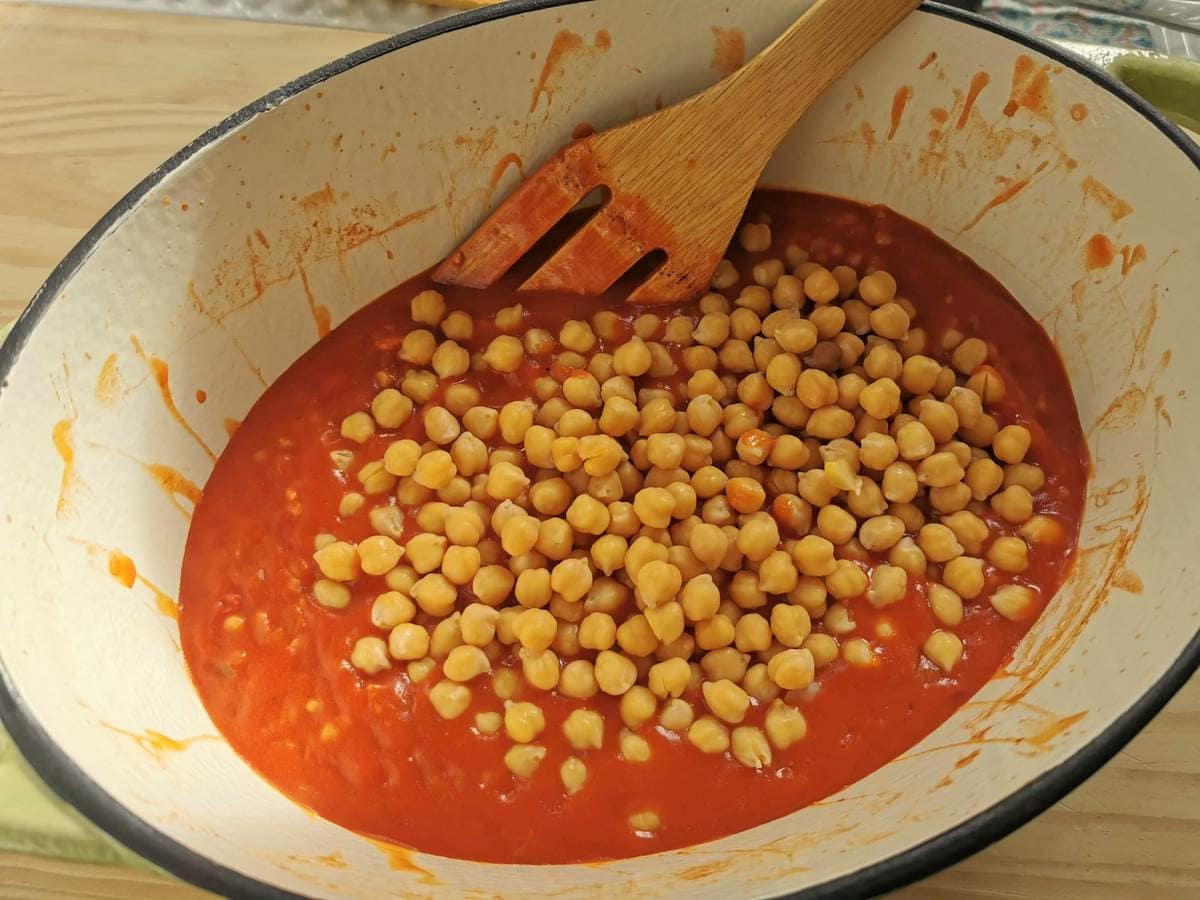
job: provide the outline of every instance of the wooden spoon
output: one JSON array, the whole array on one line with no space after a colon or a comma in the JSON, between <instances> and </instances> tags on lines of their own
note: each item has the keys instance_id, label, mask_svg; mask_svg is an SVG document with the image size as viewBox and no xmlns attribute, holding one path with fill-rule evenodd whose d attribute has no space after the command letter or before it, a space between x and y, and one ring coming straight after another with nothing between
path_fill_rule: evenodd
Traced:
<instances>
[{"instance_id":1,"label":"wooden spoon","mask_svg":"<svg viewBox=\"0 0 1200 900\"><path fill-rule=\"evenodd\" d=\"M738 225L752 191L770 157L804 111L832 83L919 4L919 0L817 0L795 23L746 65L702 93L650 115L567 144L530 177L433 273L437 282L481 288L493 284L558 221L596 187L607 187L611 198L522 285L521 290L553 290L587 294L601 294L650 251L662 250L668 258L628 298L635 303L682 302L705 290Z\"/></svg>"}]
</instances>

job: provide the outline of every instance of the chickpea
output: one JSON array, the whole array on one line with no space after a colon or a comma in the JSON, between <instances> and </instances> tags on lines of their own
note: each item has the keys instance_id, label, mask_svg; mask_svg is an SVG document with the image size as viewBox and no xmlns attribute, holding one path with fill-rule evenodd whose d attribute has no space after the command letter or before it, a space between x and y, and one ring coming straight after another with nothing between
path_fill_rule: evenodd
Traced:
<instances>
[{"instance_id":1,"label":"chickpea","mask_svg":"<svg viewBox=\"0 0 1200 900\"><path fill-rule=\"evenodd\" d=\"M527 608L518 615L514 624L514 632L518 640L524 648L535 652L547 649L553 641L557 632L557 625L554 616L543 608ZM518 579L518 591L520 591L520 579Z\"/></svg>"},{"instance_id":2,"label":"chickpea","mask_svg":"<svg viewBox=\"0 0 1200 900\"><path fill-rule=\"evenodd\" d=\"M663 705L659 717L660 726L671 731L681 732L690 728L695 719L693 707L687 701L680 699L669 699Z\"/></svg>"},{"instance_id":3,"label":"chickpea","mask_svg":"<svg viewBox=\"0 0 1200 900\"><path fill-rule=\"evenodd\" d=\"M547 751L545 747L532 744L516 744L505 753L504 760L506 766L513 775L522 778L530 778L544 759Z\"/></svg>"},{"instance_id":4,"label":"chickpea","mask_svg":"<svg viewBox=\"0 0 1200 900\"><path fill-rule=\"evenodd\" d=\"M682 435L671 433L660 433L651 435L647 438L645 447L647 461L653 466L665 469L675 469L681 465L686 448L686 443Z\"/></svg>"},{"instance_id":5,"label":"chickpea","mask_svg":"<svg viewBox=\"0 0 1200 900\"><path fill-rule=\"evenodd\" d=\"M398 360L420 366L428 365L431 361L437 346L437 339L430 331L423 329L418 329L406 334L397 353ZM420 395L414 396L414 392L403 390L405 394L418 402L423 402L429 397Z\"/></svg>"},{"instance_id":6,"label":"chickpea","mask_svg":"<svg viewBox=\"0 0 1200 900\"><path fill-rule=\"evenodd\" d=\"M497 607L512 594L516 578L505 566L490 564L481 567L472 580L472 591L479 600L488 606Z\"/></svg>"},{"instance_id":7,"label":"chickpea","mask_svg":"<svg viewBox=\"0 0 1200 900\"><path fill-rule=\"evenodd\" d=\"M880 269L863 277L859 282L858 287L859 295L865 302L874 307L878 307L894 299L897 287L895 280L890 274Z\"/></svg>"},{"instance_id":8,"label":"chickpea","mask_svg":"<svg viewBox=\"0 0 1200 900\"><path fill-rule=\"evenodd\" d=\"M1029 617L1034 611L1036 603L1036 595L1033 589L1023 585L1016 584L1002 585L994 591L989 599L992 606L1002 617L1014 621L1019 621Z\"/></svg>"},{"instance_id":9,"label":"chickpea","mask_svg":"<svg viewBox=\"0 0 1200 900\"><path fill-rule=\"evenodd\" d=\"M465 685L446 680L434 685L430 690L429 699L436 712L443 718L449 720L456 719L464 713L470 704L471 698L471 691Z\"/></svg>"},{"instance_id":10,"label":"chickpea","mask_svg":"<svg viewBox=\"0 0 1200 900\"><path fill-rule=\"evenodd\" d=\"M519 467L509 462L501 462L492 466L488 474L486 489L488 496L495 500L513 499L519 496L530 484L530 480Z\"/></svg>"},{"instance_id":11,"label":"chickpea","mask_svg":"<svg viewBox=\"0 0 1200 900\"><path fill-rule=\"evenodd\" d=\"M998 490L1003 482L1005 473L993 460L985 457L972 461L966 470L963 480L971 490L973 498L980 501L985 500Z\"/></svg>"},{"instance_id":12,"label":"chickpea","mask_svg":"<svg viewBox=\"0 0 1200 900\"><path fill-rule=\"evenodd\" d=\"M925 554L911 537L904 536L888 553L888 563L902 569L915 578L925 578L928 566L928 562Z\"/></svg>"},{"instance_id":13,"label":"chickpea","mask_svg":"<svg viewBox=\"0 0 1200 900\"><path fill-rule=\"evenodd\" d=\"M901 396L900 388L892 378L883 377L864 387L858 397L859 405L870 415L880 419L887 419L899 412Z\"/></svg>"},{"instance_id":14,"label":"chickpea","mask_svg":"<svg viewBox=\"0 0 1200 900\"><path fill-rule=\"evenodd\" d=\"M453 340L449 340L440 344L431 359L431 365L436 375L441 379L448 379L458 377L467 373L470 365L470 353Z\"/></svg>"},{"instance_id":15,"label":"chickpea","mask_svg":"<svg viewBox=\"0 0 1200 900\"><path fill-rule=\"evenodd\" d=\"M389 571L397 565L404 551L391 537L384 535L374 535L360 542L357 547L362 571L369 575L382 575Z\"/></svg>"},{"instance_id":16,"label":"chickpea","mask_svg":"<svg viewBox=\"0 0 1200 900\"><path fill-rule=\"evenodd\" d=\"M928 587L928 600L930 608L934 616L941 625L948 627L956 627L961 623L963 616L963 605L961 597L951 589L935 582L931 582Z\"/></svg>"},{"instance_id":17,"label":"chickpea","mask_svg":"<svg viewBox=\"0 0 1200 900\"><path fill-rule=\"evenodd\" d=\"M619 707L622 720L628 729L639 729L653 718L657 710L657 699L649 689L640 685L631 687L622 695ZM624 754L624 745L621 750Z\"/></svg>"},{"instance_id":18,"label":"chickpea","mask_svg":"<svg viewBox=\"0 0 1200 900\"><path fill-rule=\"evenodd\" d=\"M443 450L435 450L423 454L417 463L412 476L413 482L421 487L432 490L436 490L446 487L458 474L456 467L450 454Z\"/></svg>"},{"instance_id":19,"label":"chickpea","mask_svg":"<svg viewBox=\"0 0 1200 900\"><path fill-rule=\"evenodd\" d=\"M853 432L855 424L854 416L849 412L837 406L832 405L821 407L813 411L805 427L808 434L819 439L826 440L845 437Z\"/></svg>"},{"instance_id":20,"label":"chickpea","mask_svg":"<svg viewBox=\"0 0 1200 900\"><path fill-rule=\"evenodd\" d=\"M372 624L378 628L389 630L400 624L410 622L416 614L416 606L406 595L392 589L377 596L372 606L371 615ZM344 598L348 604L350 598L348 589ZM318 593L317 600L327 606L331 604L323 602ZM314 594L321 583L314 584ZM343 605L335 608L345 608Z\"/></svg>"},{"instance_id":21,"label":"chickpea","mask_svg":"<svg viewBox=\"0 0 1200 900\"><path fill-rule=\"evenodd\" d=\"M1024 488L1032 494L1036 494L1045 484L1045 475L1039 467L1028 463L1022 462L1006 466L1003 472L1003 486L1008 487L1016 485Z\"/></svg>"},{"instance_id":22,"label":"chickpea","mask_svg":"<svg viewBox=\"0 0 1200 900\"><path fill-rule=\"evenodd\" d=\"M676 602L669 602L656 606L647 606L643 615L655 636L662 645L670 644L683 634L685 623L681 605Z\"/></svg>"},{"instance_id":23,"label":"chickpea","mask_svg":"<svg viewBox=\"0 0 1200 900\"><path fill-rule=\"evenodd\" d=\"M898 517L891 515L882 515L869 518L859 527L859 541L867 551L882 551L890 549L902 538L905 532L904 523Z\"/></svg>"},{"instance_id":24,"label":"chickpea","mask_svg":"<svg viewBox=\"0 0 1200 900\"><path fill-rule=\"evenodd\" d=\"M443 297L437 290L426 290L418 293L411 299L411 313L413 322L436 327L447 317L447 307Z\"/></svg>"},{"instance_id":25,"label":"chickpea","mask_svg":"<svg viewBox=\"0 0 1200 900\"><path fill-rule=\"evenodd\" d=\"M808 687L814 681L815 663L811 652L802 648L800 649L786 649L773 656L767 664L769 677L783 690L801 690Z\"/></svg>"},{"instance_id":26,"label":"chickpea","mask_svg":"<svg viewBox=\"0 0 1200 900\"><path fill-rule=\"evenodd\" d=\"M963 643L954 633L940 629L934 631L925 642L922 649L923 655L949 675L963 654Z\"/></svg>"},{"instance_id":27,"label":"chickpea","mask_svg":"<svg viewBox=\"0 0 1200 900\"><path fill-rule=\"evenodd\" d=\"M1031 435L1028 429L1019 425L1008 425L998 430L992 440L992 449L995 456L1003 462L1010 464L1021 463L1029 449L1031 442Z\"/></svg>"},{"instance_id":28,"label":"chickpea","mask_svg":"<svg viewBox=\"0 0 1200 900\"><path fill-rule=\"evenodd\" d=\"M489 711L477 713L474 720L474 727L477 732L482 735L493 735L497 733L503 724L502 716L498 713Z\"/></svg>"},{"instance_id":29,"label":"chickpea","mask_svg":"<svg viewBox=\"0 0 1200 900\"><path fill-rule=\"evenodd\" d=\"M559 343L567 349L578 353L585 354L593 348L596 342L596 336L588 323L577 320L569 320L562 326L559 336Z\"/></svg>"},{"instance_id":30,"label":"chickpea","mask_svg":"<svg viewBox=\"0 0 1200 900\"><path fill-rule=\"evenodd\" d=\"M864 668L878 664L879 660L874 649L865 638L855 638L845 641L841 646L841 654L843 659L852 666Z\"/></svg>"},{"instance_id":31,"label":"chickpea","mask_svg":"<svg viewBox=\"0 0 1200 900\"><path fill-rule=\"evenodd\" d=\"M767 704L779 697L782 692L778 686L768 677L766 663L758 663L748 668L741 681L741 685L748 695L760 705Z\"/></svg>"},{"instance_id":32,"label":"chickpea","mask_svg":"<svg viewBox=\"0 0 1200 900\"><path fill-rule=\"evenodd\" d=\"M870 312L869 323L874 332L882 337L894 340L901 340L909 334L910 317L907 311L897 302L887 302L877 307Z\"/></svg>"},{"instance_id":33,"label":"chickpea","mask_svg":"<svg viewBox=\"0 0 1200 900\"><path fill-rule=\"evenodd\" d=\"M728 727L713 716L702 716L694 721L688 729L687 734L689 742L703 753L712 754L722 754L730 748L730 736Z\"/></svg>"},{"instance_id":34,"label":"chickpea","mask_svg":"<svg viewBox=\"0 0 1200 900\"><path fill-rule=\"evenodd\" d=\"M902 376L903 368L903 362L899 353L890 342L881 342L872 346L863 360L863 367L867 375L872 379L890 378L894 381Z\"/></svg>"},{"instance_id":35,"label":"chickpea","mask_svg":"<svg viewBox=\"0 0 1200 900\"><path fill-rule=\"evenodd\" d=\"M376 395L371 402L371 415L378 426L386 430L398 429L413 413L413 402L398 391L392 388L387 388ZM352 416L343 422L343 436L358 440L366 432L362 429L356 429L352 423L351 430L357 434L346 434L347 423L362 422ZM368 432L365 437L371 437Z\"/></svg>"},{"instance_id":36,"label":"chickpea","mask_svg":"<svg viewBox=\"0 0 1200 900\"><path fill-rule=\"evenodd\" d=\"M806 722L800 711L780 700L776 700L769 706L764 719L764 728L768 739L777 749L785 750L805 737L807 732Z\"/></svg>"},{"instance_id":37,"label":"chickpea","mask_svg":"<svg viewBox=\"0 0 1200 900\"><path fill-rule=\"evenodd\" d=\"M446 551L443 558L442 569L444 576L454 585L463 586L471 582L481 566L481 559L479 550L475 547L459 546L450 546Z\"/></svg>"},{"instance_id":38,"label":"chickpea","mask_svg":"<svg viewBox=\"0 0 1200 900\"><path fill-rule=\"evenodd\" d=\"M800 438L790 434L782 434L776 438L766 462L773 467L782 468L790 470L798 470L809 462L810 456L808 448Z\"/></svg>"},{"instance_id":39,"label":"chickpea","mask_svg":"<svg viewBox=\"0 0 1200 900\"><path fill-rule=\"evenodd\" d=\"M983 561L975 557L959 556L947 562L943 570L943 581L946 586L965 599L973 599L981 593L984 584Z\"/></svg>"},{"instance_id":40,"label":"chickpea","mask_svg":"<svg viewBox=\"0 0 1200 900\"><path fill-rule=\"evenodd\" d=\"M770 630L775 639L786 648L800 648L811 632L811 620L806 608L796 605L778 604L772 608L770 619Z\"/></svg>"},{"instance_id":41,"label":"chickpea","mask_svg":"<svg viewBox=\"0 0 1200 900\"><path fill-rule=\"evenodd\" d=\"M325 578L337 582L353 581L357 576L360 570L359 550L355 545L344 542L327 543L313 554L313 558Z\"/></svg>"},{"instance_id":42,"label":"chickpea","mask_svg":"<svg viewBox=\"0 0 1200 900\"><path fill-rule=\"evenodd\" d=\"M441 321L441 330L446 337L452 340L461 342L470 340L474 332L473 321L468 313L461 311L452 311Z\"/></svg>"},{"instance_id":43,"label":"chickpea","mask_svg":"<svg viewBox=\"0 0 1200 900\"><path fill-rule=\"evenodd\" d=\"M491 663L487 656L481 648L467 644L454 647L447 656L443 664L443 671L446 677L453 681L462 682L467 682L491 670Z\"/></svg>"},{"instance_id":44,"label":"chickpea","mask_svg":"<svg viewBox=\"0 0 1200 900\"><path fill-rule=\"evenodd\" d=\"M597 568L606 575L611 575L623 566L628 548L628 543L625 538L614 534L606 534L596 539L590 548L590 555ZM589 589L591 581L589 577ZM609 515L606 508L605 513Z\"/></svg>"},{"instance_id":45,"label":"chickpea","mask_svg":"<svg viewBox=\"0 0 1200 900\"><path fill-rule=\"evenodd\" d=\"M825 538L815 535L807 535L798 541L792 551L793 558L800 573L807 576L818 576L822 577L830 575L834 572L836 566L833 544Z\"/></svg>"},{"instance_id":46,"label":"chickpea","mask_svg":"<svg viewBox=\"0 0 1200 900\"><path fill-rule=\"evenodd\" d=\"M490 440L496 435L498 428L498 411L487 407L477 406L468 410L463 416L463 425L474 435L482 441Z\"/></svg>"},{"instance_id":47,"label":"chickpea","mask_svg":"<svg viewBox=\"0 0 1200 900\"><path fill-rule=\"evenodd\" d=\"M680 592L680 602L687 620L694 623L709 619L716 614L720 604L720 593L711 576L706 573L690 579Z\"/></svg>"},{"instance_id":48,"label":"chickpea","mask_svg":"<svg viewBox=\"0 0 1200 900\"><path fill-rule=\"evenodd\" d=\"M907 592L907 583L908 573L902 568L890 565L881 564L874 567L870 580L871 586L867 594L868 601L876 608L881 608L897 602L903 599Z\"/></svg>"},{"instance_id":49,"label":"chickpea","mask_svg":"<svg viewBox=\"0 0 1200 900\"><path fill-rule=\"evenodd\" d=\"M917 542L920 548L931 562L938 563L946 563L962 555L965 551L954 532L944 524L932 523L923 526L917 536Z\"/></svg>"},{"instance_id":50,"label":"chickpea","mask_svg":"<svg viewBox=\"0 0 1200 900\"><path fill-rule=\"evenodd\" d=\"M737 536L736 547L746 558L760 563L772 554L779 543L780 538L777 524L769 514L756 514L746 520Z\"/></svg>"},{"instance_id":51,"label":"chickpea","mask_svg":"<svg viewBox=\"0 0 1200 900\"><path fill-rule=\"evenodd\" d=\"M648 487L638 491L633 500L634 511L642 523L654 528L665 528L670 524L673 511L675 507L675 498L667 489L658 487Z\"/></svg>"},{"instance_id":52,"label":"chickpea","mask_svg":"<svg viewBox=\"0 0 1200 900\"><path fill-rule=\"evenodd\" d=\"M822 633L813 633L803 642L802 649L808 650L813 658L815 667L819 668L835 661L838 657L840 649L836 639L830 635Z\"/></svg>"},{"instance_id":53,"label":"chickpea","mask_svg":"<svg viewBox=\"0 0 1200 900\"><path fill-rule=\"evenodd\" d=\"M716 681L704 681L701 691L705 704L712 713L724 722L735 724L742 722L749 707L750 698L742 688L728 679L723 679Z\"/></svg>"},{"instance_id":54,"label":"chickpea","mask_svg":"<svg viewBox=\"0 0 1200 900\"><path fill-rule=\"evenodd\" d=\"M722 346L729 339L731 327L730 317L724 312L711 312L701 316L692 334L693 340L698 344L714 349Z\"/></svg>"},{"instance_id":55,"label":"chickpea","mask_svg":"<svg viewBox=\"0 0 1200 900\"><path fill-rule=\"evenodd\" d=\"M604 721L600 713L593 710L580 708L573 710L565 719L562 727L564 735L572 748L579 751L598 749L602 748L604 733Z\"/></svg>"},{"instance_id":56,"label":"chickpea","mask_svg":"<svg viewBox=\"0 0 1200 900\"><path fill-rule=\"evenodd\" d=\"M1028 546L1022 538L1011 536L1003 536L997 538L988 550L986 556L990 562L1002 571L1010 573L1019 573L1025 571L1028 567Z\"/></svg>"},{"instance_id":57,"label":"chickpea","mask_svg":"<svg viewBox=\"0 0 1200 900\"><path fill-rule=\"evenodd\" d=\"M825 372L815 369L805 369L798 378L795 390L796 397L809 409L814 410L836 403L838 399L838 390L836 381Z\"/></svg>"},{"instance_id":58,"label":"chickpea","mask_svg":"<svg viewBox=\"0 0 1200 900\"><path fill-rule=\"evenodd\" d=\"M351 664L360 671L367 675L374 675L390 667L386 645L383 640L377 637L370 636L358 639L353 647L350 659Z\"/></svg>"},{"instance_id":59,"label":"chickpea","mask_svg":"<svg viewBox=\"0 0 1200 900\"><path fill-rule=\"evenodd\" d=\"M838 559L835 565L834 571L826 577L826 585L830 594L836 598L843 600L859 596L867 590L868 578L864 571L852 561L847 559Z\"/></svg>"},{"instance_id":60,"label":"chickpea","mask_svg":"<svg viewBox=\"0 0 1200 900\"><path fill-rule=\"evenodd\" d=\"M982 414L974 426L960 426L959 433L960 437L972 446L981 447L986 447L990 445L999 430L999 426L994 417L987 414Z\"/></svg>"},{"instance_id":61,"label":"chickpea","mask_svg":"<svg viewBox=\"0 0 1200 900\"><path fill-rule=\"evenodd\" d=\"M1049 516L1033 516L1031 520L1022 525L1016 532L1031 544L1060 544L1063 538L1062 526Z\"/></svg>"},{"instance_id":62,"label":"chickpea","mask_svg":"<svg viewBox=\"0 0 1200 900\"><path fill-rule=\"evenodd\" d=\"M466 644L478 647L485 647L494 639L496 631L496 624L499 618L499 611L482 603L471 603L463 610L460 620L460 629Z\"/></svg>"},{"instance_id":63,"label":"chickpea","mask_svg":"<svg viewBox=\"0 0 1200 900\"><path fill-rule=\"evenodd\" d=\"M904 390L911 394L918 395L931 392L936 384L942 367L930 357L922 355L913 355L904 360L902 367L900 383Z\"/></svg>"},{"instance_id":64,"label":"chickpea","mask_svg":"<svg viewBox=\"0 0 1200 900\"><path fill-rule=\"evenodd\" d=\"M742 610L756 609L766 606L768 602L768 598L765 592L759 588L757 575L752 571L741 570L734 572L728 588L731 610L721 609L732 619L736 622L737 618L742 615Z\"/></svg>"},{"instance_id":65,"label":"chickpea","mask_svg":"<svg viewBox=\"0 0 1200 900\"><path fill-rule=\"evenodd\" d=\"M637 677L637 669L631 658L610 650L603 650L598 653L594 666L595 677L600 689L607 694L614 696L621 696L634 685Z\"/></svg>"},{"instance_id":66,"label":"chickpea","mask_svg":"<svg viewBox=\"0 0 1200 900\"><path fill-rule=\"evenodd\" d=\"M739 243L744 250L751 253L765 252L770 247L772 238L771 231L768 225L756 223L748 223L743 225L738 234Z\"/></svg>"},{"instance_id":67,"label":"chickpea","mask_svg":"<svg viewBox=\"0 0 1200 900\"><path fill-rule=\"evenodd\" d=\"M546 691L554 689L560 678L561 673L560 662L556 654L552 650L532 651L522 647L519 653L522 665L522 672L527 682L534 687Z\"/></svg>"},{"instance_id":68,"label":"chickpea","mask_svg":"<svg viewBox=\"0 0 1200 900\"><path fill-rule=\"evenodd\" d=\"M680 697L686 688L690 679L690 668L685 660L680 658L671 658L651 666L648 675L649 690L658 698L665 699Z\"/></svg>"},{"instance_id":69,"label":"chickpea","mask_svg":"<svg viewBox=\"0 0 1200 900\"><path fill-rule=\"evenodd\" d=\"M840 291L840 286L836 278L827 270L822 267L817 267L804 277L804 291L807 297L818 304L827 304L836 299Z\"/></svg>"},{"instance_id":70,"label":"chickpea","mask_svg":"<svg viewBox=\"0 0 1200 900\"><path fill-rule=\"evenodd\" d=\"M695 622L694 631L697 647L704 650L711 650L732 644L735 638L735 625L726 615L718 613L707 619Z\"/></svg>"},{"instance_id":71,"label":"chickpea","mask_svg":"<svg viewBox=\"0 0 1200 900\"><path fill-rule=\"evenodd\" d=\"M560 766L560 777L568 796L572 796L584 787L587 776L586 765L576 757L570 756Z\"/></svg>"},{"instance_id":72,"label":"chickpea","mask_svg":"<svg viewBox=\"0 0 1200 900\"><path fill-rule=\"evenodd\" d=\"M483 355L484 362L493 370L503 373L514 373L521 366L524 360L524 348L522 342L517 338L510 335L502 334L492 339Z\"/></svg>"},{"instance_id":73,"label":"chickpea","mask_svg":"<svg viewBox=\"0 0 1200 900\"><path fill-rule=\"evenodd\" d=\"M990 499L990 507L1009 523L1020 524L1028 520L1033 514L1033 500L1031 494L1026 488L1014 484L995 494Z\"/></svg>"},{"instance_id":74,"label":"chickpea","mask_svg":"<svg viewBox=\"0 0 1200 900\"><path fill-rule=\"evenodd\" d=\"M920 482L934 488L947 488L955 485L963 479L965 475L964 470L953 453L946 451L935 452L921 460L917 467L917 477Z\"/></svg>"},{"instance_id":75,"label":"chickpea","mask_svg":"<svg viewBox=\"0 0 1200 900\"><path fill-rule=\"evenodd\" d=\"M541 709L533 703L505 701L504 722L506 733L515 742L525 744L530 743L545 729L545 716Z\"/></svg>"}]
</instances>

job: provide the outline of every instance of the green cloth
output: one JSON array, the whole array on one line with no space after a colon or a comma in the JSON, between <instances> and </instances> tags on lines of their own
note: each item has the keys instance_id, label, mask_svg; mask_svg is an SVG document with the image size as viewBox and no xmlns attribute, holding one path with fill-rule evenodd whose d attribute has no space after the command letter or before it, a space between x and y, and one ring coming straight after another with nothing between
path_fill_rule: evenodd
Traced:
<instances>
[{"instance_id":1,"label":"green cloth","mask_svg":"<svg viewBox=\"0 0 1200 900\"><path fill-rule=\"evenodd\" d=\"M142 864L139 859L89 823L78 813L49 790L21 757L7 733L0 729L0 851L48 856L82 862L119 865Z\"/></svg>"},{"instance_id":2,"label":"green cloth","mask_svg":"<svg viewBox=\"0 0 1200 900\"><path fill-rule=\"evenodd\" d=\"M1181 58L1130 54L1118 58L1109 65L1109 70L1121 81L1153 105L1174 122L1195 132L1200 132L1200 62Z\"/></svg>"}]
</instances>

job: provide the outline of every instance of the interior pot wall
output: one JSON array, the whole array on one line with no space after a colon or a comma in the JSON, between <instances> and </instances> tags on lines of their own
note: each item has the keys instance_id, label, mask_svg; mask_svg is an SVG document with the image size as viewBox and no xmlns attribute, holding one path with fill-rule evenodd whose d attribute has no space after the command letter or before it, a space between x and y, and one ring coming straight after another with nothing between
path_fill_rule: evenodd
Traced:
<instances>
[{"instance_id":1,"label":"interior pot wall","mask_svg":"<svg viewBox=\"0 0 1200 900\"><path fill-rule=\"evenodd\" d=\"M8 503L0 527L0 562L12 601L0 607L0 652L7 684L42 727L103 790L162 833L225 866L297 892L348 896L466 890L583 896L603 887L663 895L685 883L691 894L770 893L817 883L893 855L952 827L1054 767L1100 733L1159 677L1196 631L1200 610L1179 600L1197 514L1181 491L1197 421L1179 393L1200 374L1195 356L1174 345L1198 323L1182 292L1200 282L1197 261L1180 243L1199 232L1196 169L1160 132L1092 82L998 36L928 13L916 14L831 89L793 134L767 173L767 182L884 203L929 225L993 273L1047 326L1067 361L1096 467L1077 572L1005 670L967 707L908 755L824 802L758 829L679 853L592 866L527 868L485 866L389 851L304 812L260 780L215 733L186 676L171 610L194 485L203 484L228 432L270 381L317 339L318 331L439 258L517 181L521 163L527 171L583 121L600 128L711 84L739 29L752 53L807 5L799 0L728 4L723 0L598 0L531 12L444 34L372 60L309 88L208 146L148 190L42 311L0 394L0 458ZM1023 52L1046 77L1044 102L1003 112ZM1140 264L1087 269L1085 245L1098 232L1120 246L1146 248ZM116 551L134 561L139 577L128 589L109 572ZM979 71L991 78L964 117L970 84Z\"/></svg>"}]
</instances>

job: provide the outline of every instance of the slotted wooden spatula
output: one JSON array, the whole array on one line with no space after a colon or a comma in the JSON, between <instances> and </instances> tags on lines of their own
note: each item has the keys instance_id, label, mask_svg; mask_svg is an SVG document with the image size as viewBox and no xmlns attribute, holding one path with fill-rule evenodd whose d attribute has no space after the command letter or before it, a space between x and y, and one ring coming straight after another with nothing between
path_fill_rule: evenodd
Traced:
<instances>
[{"instance_id":1,"label":"slotted wooden spatula","mask_svg":"<svg viewBox=\"0 0 1200 900\"><path fill-rule=\"evenodd\" d=\"M735 230L760 174L786 133L821 93L919 4L919 0L817 0L798 21L745 66L698 95L650 115L567 144L530 177L433 274L438 282L481 288L493 284L587 194L599 187L607 187L611 198L523 284L521 290L557 290L585 294L602 293L647 254L661 249L667 258L628 298L635 303L682 302L705 289Z\"/></svg>"}]
</instances>

